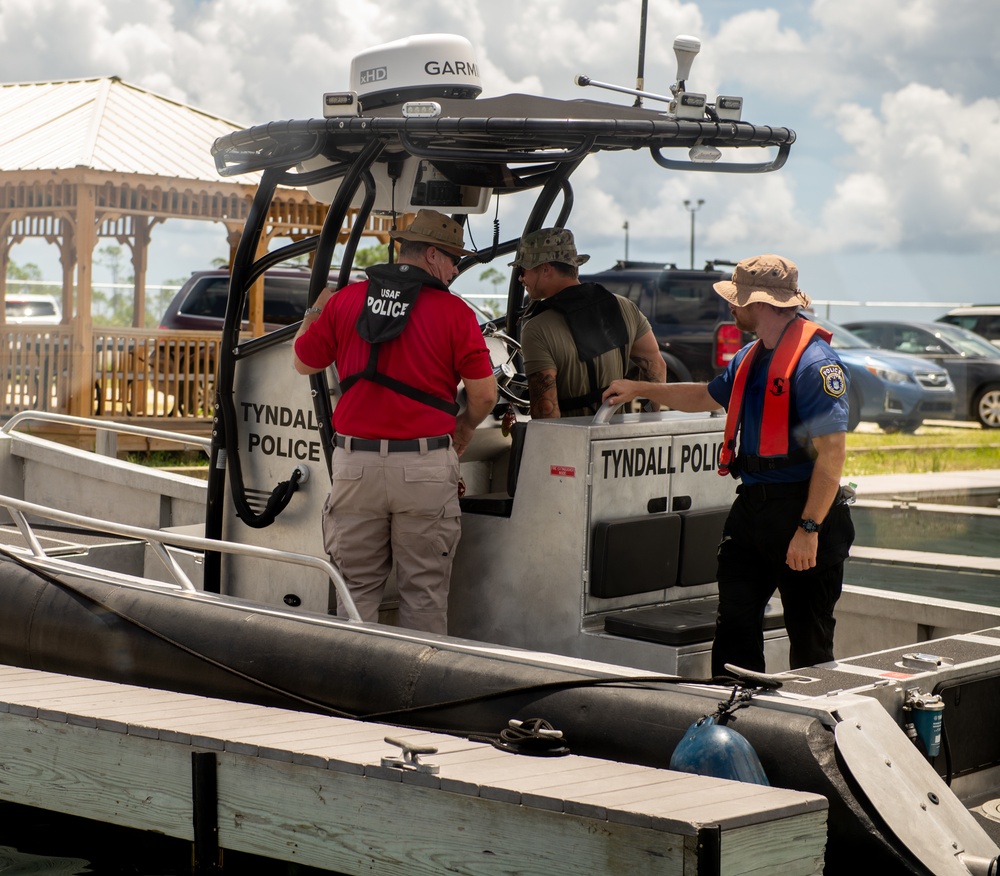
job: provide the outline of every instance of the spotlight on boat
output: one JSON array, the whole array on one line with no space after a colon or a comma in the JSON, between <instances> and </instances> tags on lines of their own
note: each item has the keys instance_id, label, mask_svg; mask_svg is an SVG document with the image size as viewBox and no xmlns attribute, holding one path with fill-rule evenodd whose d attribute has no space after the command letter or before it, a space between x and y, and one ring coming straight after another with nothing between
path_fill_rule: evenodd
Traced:
<instances>
[{"instance_id":1,"label":"spotlight on boat","mask_svg":"<svg viewBox=\"0 0 1000 876\"><path fill-rule=\"evenodd\" d=\"M697 144L690 148L688 155L691 161L702 163L710 163L718 161L721 157L721 152L716 147L704 144Z\"/></svg>"}]
</instances>

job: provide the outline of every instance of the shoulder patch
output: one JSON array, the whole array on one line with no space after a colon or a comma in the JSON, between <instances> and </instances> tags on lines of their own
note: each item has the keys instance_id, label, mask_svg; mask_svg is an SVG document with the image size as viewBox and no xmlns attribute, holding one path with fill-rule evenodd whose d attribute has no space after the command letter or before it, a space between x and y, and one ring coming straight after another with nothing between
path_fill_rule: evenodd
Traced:
<instances>
[{"instance_id":1,"label":"shoulder patch","mask_svg":"<svg viewBox=\"0 0 1000 876\"><path fill-rule=\"evenodd\" d=\"M842 396L846 389L846 382L843 371L840 365L836 364L828 364L820 368L820 374L823 380L823 388L826 393L834 398L838 398Z\"/></svg>"}]
</instances>

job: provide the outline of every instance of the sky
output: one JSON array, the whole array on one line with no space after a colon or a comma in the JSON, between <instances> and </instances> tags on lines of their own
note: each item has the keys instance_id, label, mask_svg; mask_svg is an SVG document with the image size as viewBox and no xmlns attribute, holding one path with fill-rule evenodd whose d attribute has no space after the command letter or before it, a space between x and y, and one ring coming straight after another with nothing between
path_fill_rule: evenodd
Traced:
<instances>
[{"instance_id":1,"label":"sky","mask_svg":"<svg viewBox=\"0 0 1000 876\"><path fill-rule=\"evenodd\" d=\"M899 314L932 319L953 303L1000 303L1000 21L994 0L791 0L769 4L752 0L649 0L644 88L666 95L677 71L671 44L679 33L698 36L702 46L687 83L689 90L744 97L743 120L795 129L798 139L784 168L772 174L745 175L676 173L660 169L646 153L589 157L574 176L576 204L569 223L594 268L607 268L627 253L631 259L689 264L693 222L696 264L775 251L799 263L801 287L835 320ZM0 10L0 82L24 82L111 75L248 127L272 120L320 116L322 93L348 88L350 60L359 50L414 34L442 32L461 34L474 45L486 97L512 91L631 104L632 97L574 85L575 75L635 87L641 0L451 0L3 0ZM157 227L151 242L149 284L185 276L227 253L222 226L173 220ZM53 277L57 271L54 248L25 243L12 250L14 262L34 261ZM482 247L492 234L493 204L485 215L471 217L471 230ZM517 205L500 207L505 239L516 235L521 214ZM458 280L460 291L473 292L483 285L475 272ZM693 215L683 204L704 202Z\"/></svg>"}]
</instances>

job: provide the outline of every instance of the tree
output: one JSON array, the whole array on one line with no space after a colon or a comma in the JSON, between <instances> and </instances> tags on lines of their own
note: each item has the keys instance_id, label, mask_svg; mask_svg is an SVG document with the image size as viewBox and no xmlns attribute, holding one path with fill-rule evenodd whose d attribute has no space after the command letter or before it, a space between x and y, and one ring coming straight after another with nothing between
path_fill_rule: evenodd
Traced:
<instances>
[{"instance_id":1,"label":"tree","mask_svg":"<svg viewBox=\"0 0 1000 876\"><path fill-rule=\"evenodd\" d=\"M39 281L43 279L40 268L34 263L30 262L20 266L12 260L9 260L6 275L8 280L21 281ZM20 291L27 292L28 290L25 285Z\"/></svg>"},{"instance_id":2,"label":"tree","mask_svg":"<svg viewBox=\"0 0 1000 876\"><path fill-rule=\"evenodd\" d=\"M159 288L154 291L147 286L146 299L145 319L144 328L154 329L159 326L160 319L176 293L184 284L187 278L170 278L162 281Z\"/></svg>"},{"instance_id":3,"label":"tree","mask_svg":"<svg viewBox=\"0 0 1000 876\"><path fill-rule=\"evenodd\" d=\"M358 268L365 268L370 266L388 261L388 244L378 244L356 250L353 263L353 267Z\"/></svg>"},{"instance_id":4,"label":"tree","mask_svg":"<svg viewBox=\"0 0 1000 876\"><path fill-rule=\"evenodd\" d=\"M133 312L131 296L123 295L119 288L119 282L123 267L124 250L121 246L110 244L97 251L96 263L108 269L111 275L112 289L110 295L96 289L92 291L93 304L92 311L96 324L126 326L131 324ZM121 284L134 284L134 277L129 275L121 279Z\"/></svg>"},{"instance_id":5,"label":"tree","mask_svg":"<svg viewBox=\"0 0 1000 876\"><path fill-rule=\"evenodd\" d=\"M480 274L479 281L489 281L495 288L495 294L500 295L499 287L503 283L507 282L508 278L505 274L493 267L489 267ZM499 299L490 298L483 301L481 306L485 311L489 312L491 316L495 316L501 312L501 305Z\"/></svg>"}]
</instances>

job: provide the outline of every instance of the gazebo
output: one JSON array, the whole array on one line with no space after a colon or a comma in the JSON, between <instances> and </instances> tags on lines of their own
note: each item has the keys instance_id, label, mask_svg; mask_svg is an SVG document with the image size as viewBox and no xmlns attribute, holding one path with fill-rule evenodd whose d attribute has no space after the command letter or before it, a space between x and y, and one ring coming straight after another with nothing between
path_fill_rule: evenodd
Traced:
<instances>
[{"instance_id":1,"label":"gazebo","mask_svg":"<svg viewBox=\"0 0 1000 876\"><path fill-rule=\"evenodd\" d=\"M133 326L144 325L145 280L148 249L155 226L169 219L205 220L224 224L231 255L238 243L258 178L248 175L224 179L218 175L209 150L215 139L242 126L111 77L0 85L0 298L6 298L6 274L13 246L28 238L42 238L58 248L62 271L62 318L71 330L73 356L79 365L70 392L69 413L90 414L93 362L91 305L94 251L100 238L112 238L130 250L134 276ZM274 203L261 247L265 252L273 237L299 239L319 232L326 210L306 192L289 189ZM387 242L389 221L376 218L366 233ZM252 295L251 328L261 330L260 307Z\"/></svg>"}]
</instances>

